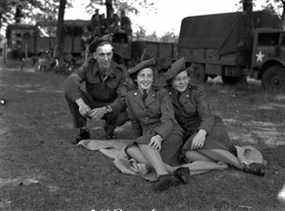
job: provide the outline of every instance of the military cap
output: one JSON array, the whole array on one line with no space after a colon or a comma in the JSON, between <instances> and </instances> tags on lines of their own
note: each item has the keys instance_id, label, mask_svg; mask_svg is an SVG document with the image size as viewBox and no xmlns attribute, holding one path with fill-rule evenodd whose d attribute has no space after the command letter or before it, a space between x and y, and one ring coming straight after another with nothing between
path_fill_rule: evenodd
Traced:
<instances>
[{"instance_id":1,"label":"military cap","mask_svg":"<svg viewBox=\"0 0 285 211\"><path fill-rule=\"evenodd\" d=\"M139 63L135 66L134 67L129 69L128 72L129 75L132 75L139 72L141 70L145 68L154 66L156 64L156 60L154 58L150 58L152 59L145 60Z\"/></svg>"},{"instance_id":2,"label":"military cap","mask_svg":"<svg viewBox=\"0 0 285 211\"><path fill-rule=\"evenodd\" d=\"M186 66L184 57L181 58L177 60L173 63L172 63L170 68L164 73L165 80L169 81L169 80L173 79L176 75L186 69Z\"/></svg>"},{"instance_id":3,"label":"military cap","mask_svg":"<svg viewBox=\"0 0 285 211\"><path fill-rule=\"evenodd\" d=\"M112 45L111 38L112 38L111 35L107 34L109 35L105 35L101 37L96 36L92 42L91 42L90 46L89 50L90 48L90 52L95 52L98 47L104 45L104 44L108 44Z\"/></svg>"}]
</instances>

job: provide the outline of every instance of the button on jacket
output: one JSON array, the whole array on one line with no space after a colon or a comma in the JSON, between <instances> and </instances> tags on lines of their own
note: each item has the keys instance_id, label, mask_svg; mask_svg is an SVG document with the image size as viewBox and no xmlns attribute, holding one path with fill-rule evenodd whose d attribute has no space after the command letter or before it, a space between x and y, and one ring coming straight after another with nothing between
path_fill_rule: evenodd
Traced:
<instances>
[{"instance_id":1,"label":"button on jacket","mask_svg":"<svg viewBox=\"0 0 285 211\"><path fill-rule=\"evenodd\" d=\"M126 100L128 113L134 129L137 135L137 136L141 136L136 140L137 143L142 144L148 144L152 136L159 134L163 139L161 152L162 160L170 165L174 165L178 164L178 156L179 150L182 144L182 139L183 133L181 128L175 119L173 107L169 98L168 92L164 89L155 89L151 88L144 102L142 98L142 94L140 90L136 90L130 91L127 95Z\"/></svg>"}]
</instances>

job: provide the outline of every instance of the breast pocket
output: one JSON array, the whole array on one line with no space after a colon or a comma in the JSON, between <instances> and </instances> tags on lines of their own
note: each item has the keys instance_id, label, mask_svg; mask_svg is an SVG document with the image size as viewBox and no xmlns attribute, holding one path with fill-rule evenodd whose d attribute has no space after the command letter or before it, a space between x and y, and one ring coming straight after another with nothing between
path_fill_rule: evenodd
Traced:
<instances>
[{"instance_id":1,"label":"breast pocket","mask_svg":"<svg viewBox=\"0 0 285 211\"><path fill-rule=\"evenodd\" d=\"M146 105L147 112L150 117L156 117L160 116L161 113L160 108L160 102L158 101L152 101L152 102Z\"/></svg>"},{"instance_id":2,"label":"breast pocket","mask_svg":"<svg viewBox=\"0 0 285 211\"><path fill-rule=\"evenodd\" d=\"M120 77L116 76L116 77L109 78L107 81L107 86L112 89L114 89L118 88L118 87L120 83L120 79L121 81Z\"/></svg>"},{"instance_id":3,"label":"breast pocket","mask_svg":"<svg viewBox=\"0 0 285 211\"><path fill-rule=\"evenodd\" d=\"M191 101L191 100L187 98L188 99L184 99L181 103L182 104L184 109L186 112L187 113L189 114L196 113L197 109L197 105Z\"/></svg>"}]
</instances>

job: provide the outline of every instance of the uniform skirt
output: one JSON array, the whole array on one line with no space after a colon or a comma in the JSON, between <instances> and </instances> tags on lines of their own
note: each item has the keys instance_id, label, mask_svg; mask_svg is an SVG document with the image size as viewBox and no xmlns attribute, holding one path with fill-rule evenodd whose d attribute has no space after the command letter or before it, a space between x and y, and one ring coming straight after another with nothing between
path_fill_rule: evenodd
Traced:
<instances>
[{"instance_id":1,"label":"uniform skirt","mask_svg":"<svg viewBox=\"0 0 285 211\"><path fill-rule=\"evenodd\" d=\"M167 164L172 166L176 166L181 164L180 160L181 148L183 144L183 136L182 129L179 127L175 127L175 128L171 134L164 140L163 140L160 153L162 160ZM143 135L134 140L134 142L126 147L125 151L127 155L126 149L129 147L134 146L140 147L139 146L139 144L149 144L150 140L156 134L152 129L144 131Z\"/></svg>"},{"instance_id":2,"label":"uniform skirt","mask_svg":"<svg viewBox=\"0 0 285 211\"><path fill-rule=\"evenodd\" d=\"M214 124L210 131L208 131L204 145L202 149L223 149L228 151L231 149L232 145L225 126L221 118L217 116L215 116ZM191 150L192 143L193 139L196 134L196 133L187 134L186 132L185 136L186 140L184 145L183 146L183 151L187 151ZM197 127L196 132L198 129Z\"/></svg>"}]
</instances>

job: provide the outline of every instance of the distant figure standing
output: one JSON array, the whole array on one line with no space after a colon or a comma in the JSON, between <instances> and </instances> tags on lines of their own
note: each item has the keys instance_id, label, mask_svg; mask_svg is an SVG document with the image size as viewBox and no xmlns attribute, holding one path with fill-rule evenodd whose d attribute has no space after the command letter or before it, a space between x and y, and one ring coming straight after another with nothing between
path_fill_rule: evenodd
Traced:
<instances>
[{"instance_id":1,"label":"distant figure standing","mask_svg":"<svg viewBox=\"0 0 285 211\"><path fill-rule=\"evenodd\" d=\"M100 18L99 9L96 9L94 14L92 15L90 23L93 36L94 35L102 36L101 35L101 23Z\"/></svg>"},{"instance_id":2,"label":"distant figure standing","mask_svg":"<svg viewBox=\"0 0 285 211\"><path fill-rule=\"evenodd\" d=\"M113 8L113 4L112 0L106 0L105 2L107 13L107 19L110 19L114 10Z\"/></svg>"},{"instance_id":3,"label":"distant figure standing","mask_svg":"<svg viewBox=\"0 0 285 211\"><path fill-rule=\"evenodd\" d=\"M111 18L110 20L109 27L109 31L112 33L119 31L119 25L120 19L118 15L119 14L113 13Z\"/></svg>"},{"instance_id":4,"label":"distant figure standing","mask_svg":"<svg viewBox=\"0 0 285 211\"><path fill-rule=\"evenodd\" d=\"M125 12L123 9L121 12L121 21L120 19L121 25L121 29L125 32L130 36L132 35L131 22L129 18L130 17L127 17Z\"/></svg>"},{"instance_id":5,"label":"distant figure standing","mask_svg":"<svg viewBox=\"0 0 285 211\"><path fill-rule=\"evenodd\" d=\"M22 8L23 10L22 5L18 5L16 8L16 11L14 16L15 22L16 23L20 23L22 18L23 18Z\"/></svg>"}]
</instances>

